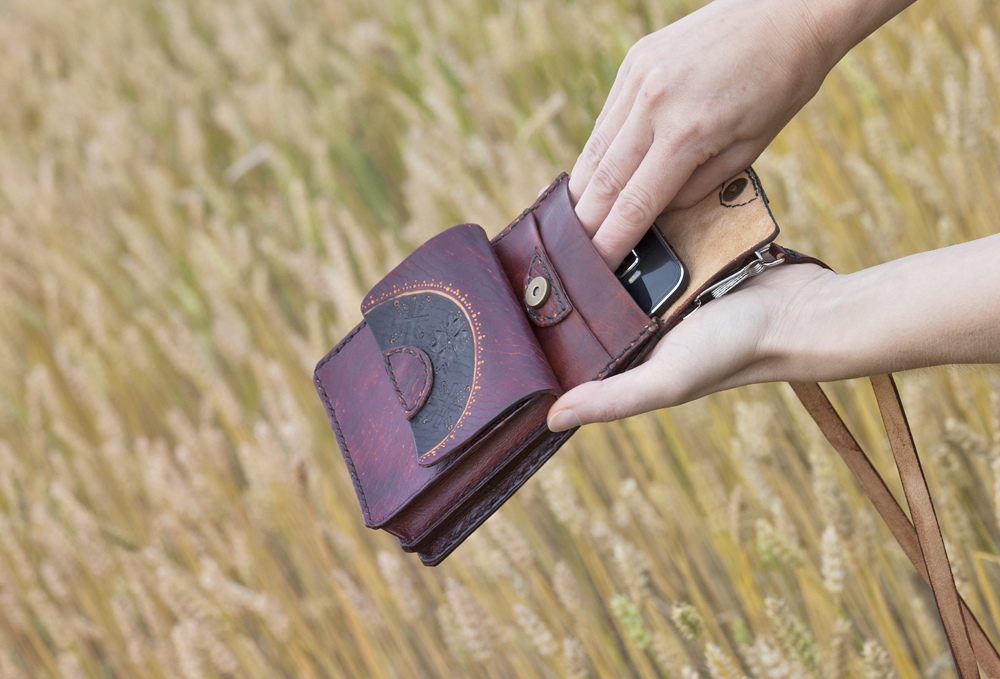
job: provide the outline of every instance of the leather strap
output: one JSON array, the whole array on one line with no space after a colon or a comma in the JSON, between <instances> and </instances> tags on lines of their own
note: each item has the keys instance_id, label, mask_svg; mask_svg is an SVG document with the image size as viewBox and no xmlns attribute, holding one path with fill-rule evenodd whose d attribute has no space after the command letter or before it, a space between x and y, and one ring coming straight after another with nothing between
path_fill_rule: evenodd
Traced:
<instances>
[{"instance_id":1,"label":"leather strap","mask_svg":"<svg viewBox=\"0 0 1000 679\"><path fill-rule=\"evenodd\" d=\"M952 654L961 679L975 679L979 677L978 663L990 679L1000 679L1000 657L976 618L957 591L935 512L900 398L891 375L880 375L871 380L900 475L913 523L907 516L818 384L812 383L791 383L793 390L852 472L925 582L932 588Z\"/></svg>"}]
</instances>

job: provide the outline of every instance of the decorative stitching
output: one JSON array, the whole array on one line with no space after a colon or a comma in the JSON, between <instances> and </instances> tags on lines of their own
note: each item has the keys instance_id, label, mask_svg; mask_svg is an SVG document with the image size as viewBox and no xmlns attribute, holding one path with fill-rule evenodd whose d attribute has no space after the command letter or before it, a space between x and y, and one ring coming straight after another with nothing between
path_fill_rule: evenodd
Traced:
<instances>
[{"instance_id":1,"label":"decorative stitching","mask_svg":"<svg viewBox=\"0 0 1000 679\"><path fill-rule=\"evenodd\" d=\"M408 407L398 385L390 361L390 356L399 353L406 353L411 355L419 360L424 374L423 386L421 389L421 393L427 388L428 374L428 368L424 357L408 347L399 347L384 353L383 355L385 363L390 380L405 413L409 414L416 409L416 404Z\"/></svg>"},{"instance_id":2,"label":"decorative stitching","mask_svg":"<svg viewBox=\"0 0 1000 679\"><path fill-rule=\"evenodd\" d=\"M725 189L726 185L725 183L720 187L718 195L720 205L725 208L729 209L744 206L754 201L759 197L759 193L756 182L751 179L748 183L753 187L754 193L753 197L741 203L726 203L723 198L723 193Z\"/></svg>"},{"instance_id":3,"label":"decorative stitching","mask_svg":"<svg viewBox=\"0 0 1000 679\"><path fill-rule=\"evenodd\" d=\"M371 512L367 502L365 494L359 478L345 438L343 434L330 399L318 375L318 366L317 373L314 373L314 381L318 387L323 401L334 426L334 431L342 450L349 469L353 484L360 498L364 515L368 524L372 524ZM357 333L353 331L345 340L352 338Z\"/></svg>"},{"instance_id":4,"label":"decorative stitching","mask_svg":"<svg viewBox=\"0 0 1000 679\"><path fill-rule=\"evenodd\" d=\"M380 295L376 298L374 290L368 294L373 295L364 301L361 309L363 314L367 314L377 305L390 299L398 297L407 292L416 293L437 290L460 301L469 308L471 313L471 305L468 300L468 294L464 293L460 289L432 279L428 281L414 278L412 282L391 285L387 290L382 291Z\"/></svg>"},{"instance_id":5,"label":"decorative stitching","mask_svg":"<svg viewBox=\"0 0 1000 679\"><path fill-rule=\"evenodd\" d=\"M635 338L596 375L595 379L602 378L608 374L614 367L617 362L634 346L641 340L643 334L652 334L659 321L655 320L643 328Z\"/></svg>"},{"instance_id":6,"label":"decorative stitching","mask_svg":"<svg viewBox=\"0 0 1000 679\"><path fill-rule=\"evenodd\" d=\"M454 497L438 512L434 515L436 520L447 515L456 505L466 501L476 492L482 489L483 484L475 488L466 485L466 492ZM493 474L500 468L511 462L511 457L504 457L496 462L487 469L480 478L488 481ZM536 403L542 397L536 395L514 411L510 416ZM533 440L543 428L547 428L547 424L543 420L529 435L526 440ZM412 546L427 538L426 534L408 544ZM408 502L421 491L417 491L410 495L404 502ZM507 421L509 417L503 419L497 426Z\"/></svg>"},{"instance_id":7,"label":"decorative stitching","mask_svg":"<svg viewBox=\"0 0 1000 679\"><path fill-rule=\"evenodd\" d=\"M538 209L550 194L568 178L567 173L562 173L545 192L536 201L531 207L523 211L521 215L517 218L500 233L492 242L494 245L500 242L504 238L522 221L529 215Z\"/></svg>"},{"instance_id":8,"label":"decorative stitching","mask_svg":"<svg viewBox=\"0 0 1000 679\"><path fill-rule=\"evenodd\" d=\"M487 503L474 513L453 524L450 534L460 533L458 537L445 542L441 548L428 555L431 559L435 559L455 546L468 537L466 530L470 525L475 525L492 513L509 498L512 492L539 469L575 430L571 430L554 435L549 446L540 450L536 457L505 482L502 486L493 488L494 495ZM544 422L533 430L529 438L533 440L546 428ZM442 511L442 515L451 510L455 504L451 504ZM408 545L419 549L419 542ZM495 465L487 473L492 473L499 465ZM464 497L463 501L469 500L470 494ZM431 546L436 541L431 536Z\"/></svg>"},{"instance_id":9,"label":"decorative stitching","mask_svg":"<svg viewBox=\"0 0 1000 679\"><path fill-rule=\"evenodd\" d=\"M457 433L476 400L476 392L482 388L478 383L482 361L478 358L483 335L480 318L481 314L473 309L468 297L458 289L433 280L429 281L415 280L411 283L406 283L401 286L394 285L377 298L373 297L362 307L364 314L366 305L368 313L377 305L393 297L398 297L406 293L418 293L439 290L436 294L451 299L467 316L473 333L474 351L473 374L470 394L463 411L445 437L431 449L418 457L419 462L436 457L448 441L456 439Z\"/></svg>"},{"instance_id":10,"label":"decorative stitching","mask_svg":"<svg viewBox=\"0 0 1000 679\"><path fill-rule=\"evenodd\" d=\"M556 298L559 303L559 308L555 313L549 316L542 316L534 309L526 305L527 311L532 318L541 321L545 321L554 320L567 310L567 305L560 291L560 287L546 265L540 249L536 245L535 250L536 253L529 267L528 273L524 281L525 288L532 279L531 272L537 260L545 276L549 281Z\"/></svg>"},{"instance_id":11,"label":"decorative stitching","mask_svg":"<svg viewBox=\"0 0 1000 679\"><path fill-rule=\"evenodd\" d=\"M319 362L315 368L314 376L318 375L318 371L347 345L366 325L366 321L363 320L346 336Z\"/></svg>"}]
</instances>

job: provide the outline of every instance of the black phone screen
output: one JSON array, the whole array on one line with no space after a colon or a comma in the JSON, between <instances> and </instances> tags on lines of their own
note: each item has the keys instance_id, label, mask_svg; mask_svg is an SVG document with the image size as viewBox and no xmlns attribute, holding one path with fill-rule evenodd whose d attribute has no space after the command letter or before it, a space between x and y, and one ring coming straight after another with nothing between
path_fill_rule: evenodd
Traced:
<instances>
[{"instance_id":1,"label":"black phone screen","mask_svg":"<svg viewBox=\"0 0 1000 679\"><path fill-rule=\"evenodd\" d=\"M655 226L652 226L636 246L628 255L616 271L616 275L635 301L649 317L656 316L662 313L685 291L688 281L687 271L674 252Z\"/></svg>"}]
</instances>

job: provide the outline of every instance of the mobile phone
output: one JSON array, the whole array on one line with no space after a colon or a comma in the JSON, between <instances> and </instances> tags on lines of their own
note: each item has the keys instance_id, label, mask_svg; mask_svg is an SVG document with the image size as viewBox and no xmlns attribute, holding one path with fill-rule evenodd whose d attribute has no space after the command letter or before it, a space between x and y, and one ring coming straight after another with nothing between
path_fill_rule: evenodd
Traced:
<instances>
[{"instance_id":1,"label":"mobile phone","mask_svg":"<svg viewBox=\"0 0 1000 679\"><path fill-rule=\"evenodd\" d=\"M650 317L659 316L686 290L689 278L687 270L654 223L614 273L641 309Z\"/></svg>"}]
</instances>

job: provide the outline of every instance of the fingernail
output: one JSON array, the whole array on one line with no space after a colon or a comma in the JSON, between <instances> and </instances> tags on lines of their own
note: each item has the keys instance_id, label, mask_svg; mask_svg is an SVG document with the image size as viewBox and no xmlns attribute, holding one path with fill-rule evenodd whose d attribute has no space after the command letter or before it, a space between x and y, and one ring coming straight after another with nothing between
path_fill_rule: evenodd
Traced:
<instances>
[{"instance_id":1,"label":"fingernail","mask_svg":"<svg viewBox=\"0 0 1000 679\"><path fill-rule=\"evenodd\" d=\"M548 428L553 432L559 432L581 426L581 422L572 409L564 409L552 415L548 418Z\"/></svg>"}]
</instances>

